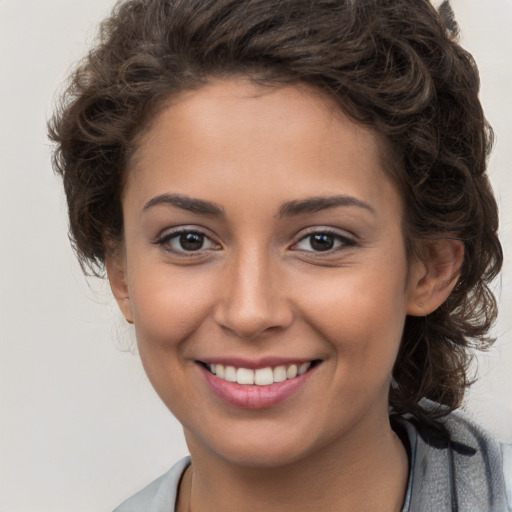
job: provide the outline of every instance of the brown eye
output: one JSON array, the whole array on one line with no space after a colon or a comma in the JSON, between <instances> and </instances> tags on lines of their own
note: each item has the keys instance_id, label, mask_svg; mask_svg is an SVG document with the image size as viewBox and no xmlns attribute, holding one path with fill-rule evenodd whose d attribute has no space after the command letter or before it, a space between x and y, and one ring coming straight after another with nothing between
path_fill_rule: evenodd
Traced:
<instances>
[{"instance_id":1,"label":"brown eye","mask_svg":"<svg viewBox=\"0 0 512 512\"><path fill-rule=\"evenodd\" d=\"M182 249L186 251L195 251L199 250L203 248L205 238L203 234L189 232L191 233L184 233L179 236L179 243Z\"/></svg>"},{"instance_id":2,"label":"brown eye","mask_svg":"<svg viewBox=\"0 0 512 512\"><path fill-rule=\"evenodd\" d=\"M317 233L310 236L310 244L313 250L318 251L327 251L333 248L335 244L335 237L331 235L323 233Z\"/></svg>"},{"instance_id":3,"label":"brown eye","mask_svg":"<svg viewBox=\"0 0 512 512\"><path fill-rule=\"evenodd\" d=\"M338 232L322 231L316 231L303 236L293 247L294 250L298 250L306 252L317 253L327 252L334 253L345 248L357 245L356 241Z\"/></svg>"},{"instance_id":4,"label":"brown eye","mask_svg":"<svg viewBox=\"0 0 512 512\"><path fill-rule=\"evenodd\" d=\"M189 255L193 257L194 253L201 254L205 251L215 250L219 250L220 246L214 242L211 238L204 233L200 231L182 229L168 233L164 235L155 241L155 244L160 246L165 250L180 255Z\"/></svg>"}]
</instances>

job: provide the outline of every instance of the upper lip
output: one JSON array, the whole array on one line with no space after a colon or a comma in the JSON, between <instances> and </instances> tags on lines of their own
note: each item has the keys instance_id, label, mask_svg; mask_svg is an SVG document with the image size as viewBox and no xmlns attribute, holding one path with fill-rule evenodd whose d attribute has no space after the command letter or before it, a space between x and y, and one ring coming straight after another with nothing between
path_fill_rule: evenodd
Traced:
<instances>
[{"instance_id":1,"label":"upper lip","mask_svg":"<svg viewBox=\"0 0 512 512\"><path fill-rule=\"evenodd\" d=\"M209 357L197 361L206 364L219 364L225 366L232 366L236 368L258 369L270 367L285 366L289 366L293 364L299 365L317 360L316 358L311 358L267 356L255 359L249 359L237 356L223 356L221 357Z\"/></svg>"}]
</instances>

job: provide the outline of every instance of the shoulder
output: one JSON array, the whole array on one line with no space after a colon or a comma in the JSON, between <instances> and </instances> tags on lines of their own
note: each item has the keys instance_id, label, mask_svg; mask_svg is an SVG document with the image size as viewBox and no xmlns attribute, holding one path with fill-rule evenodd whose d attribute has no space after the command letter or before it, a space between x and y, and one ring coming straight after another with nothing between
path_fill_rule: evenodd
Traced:
<instances>
[{"instance_id":1,"label":"shoulder","mask_svg":"<svg viewBox=\"0 0 512 512\"><path fill-rule=\"evenodd\" d=\"M500 446L503 458L503 466L505 482L506 496L508 506L510 511L512 511L512 443L500 443Z\"/></svg>"},{"instance_id":2,"label":"shoulder","mask_svg":"<svg viewBox=\"0 0 512 512\"><path fill-rule=\"evenodd\" d=\"M155 480L117 507L113 512L170 512L174 511L179 483L185 470L190 464L190 457L185 457L178 462L167 472Z\"/></svg>"},{"instance_id":3,"label":"shoulder","mask_svg":"<svg viewBox=\"0 0 512 512\"><path fill-rule=\"evenodd\" d=\"M510 493L511 484L512 446L498 442L492 435L461 411L455 411L440 419L436 426L426 425L412 418L398 418L398 423L406 430L411 449L411 470L409 486L409 510L459 510L467 512L508 512L512 504Z\"/></svg>"}]
</instances>

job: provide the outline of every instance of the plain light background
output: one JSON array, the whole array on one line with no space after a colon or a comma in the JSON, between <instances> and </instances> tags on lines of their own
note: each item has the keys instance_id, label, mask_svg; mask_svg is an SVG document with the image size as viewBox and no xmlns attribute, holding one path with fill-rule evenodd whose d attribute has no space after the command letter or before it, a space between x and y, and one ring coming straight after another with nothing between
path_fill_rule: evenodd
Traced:
<instances>
[{"instance_id":1,"label":"plain light background","mask_svg":"<svg viewBox=\"0 0 512 512\"><path fill-rule=\"evenodd\" d=\"M84 54L94 37L98 21L107 14L114 3L110 0L0 0L0 461L0 512L107 512L133 492L169 468L179 458L187 453L179 424L162 405L143 374L137 355L127 350L133 342L132 332L122 322L105 283L83 278L66 240L67 222L62 187L50 168L50 149L46 137L46 121L71 64ZM502 280L496 284L502 311L495 331L499 340L491 352L479 358L480 379L468 399L467 408L490 429L504 439L512 442L512 226L512 59L512 0L452 0L462 31L462 42L477 58L482 76L482 98L488 117L496 130L497 142L490 171L501 208L501 227L506 259Z\"/></svg>"}]
</instances>

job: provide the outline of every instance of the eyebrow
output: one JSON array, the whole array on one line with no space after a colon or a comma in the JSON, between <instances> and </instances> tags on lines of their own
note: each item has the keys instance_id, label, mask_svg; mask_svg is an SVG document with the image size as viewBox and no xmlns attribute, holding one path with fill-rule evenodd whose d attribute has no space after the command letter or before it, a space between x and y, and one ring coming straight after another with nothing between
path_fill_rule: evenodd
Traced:
<instances>
[{"instance_id":1,"label":"eyebrow","mask_svg":"<svg viewBox=\"0 0 512 512\"><path fill-rule=\"evenodd\" d=\"M326 196L312 197L301 200L295 200L284 203L279 210L279 218L288 217L314 213L327 209L339 207L356 207L364 209L374 214L376 213L373 207L367 203L352 196L344 195L337 195L333 196ZM224 211L222 207L213 202L195 198L179 194L166 194L156 196L148 201L144 206L142 212L146 211L151 208L160 205L169 205L194 213L215 216L224 216Z\"/></svg>"},{"instance_id":2,"label":"eyebrow","mask_svg":"<svg viewBox=\"0 0 512 512\"><path fill-rule=\"evenodd\" d=\"M219 216L224 215L224 210L218 205L212 202L204 200L189 197L185 195L177 194L161 194L149 200L144 206L142 211L144 212L153 207L160 205L169 205L194 213L206 215Z\"/></svg>"},{"instance_id":3,"label":"eyebrow","mask_svg":"<svg viewBox=\"0 0 512 512\"><path fill-rule=\"evenodd\" d=\"M368 211L376 215L375 209L367 203L352 196L344 195L337 195L333 196L327 196L313 197L302 200L296 200L288 202L282 205L279 211L279 217L287 217L315 213L327 209L339 207L357 207Z\"/></svg>"}]
</instances>

